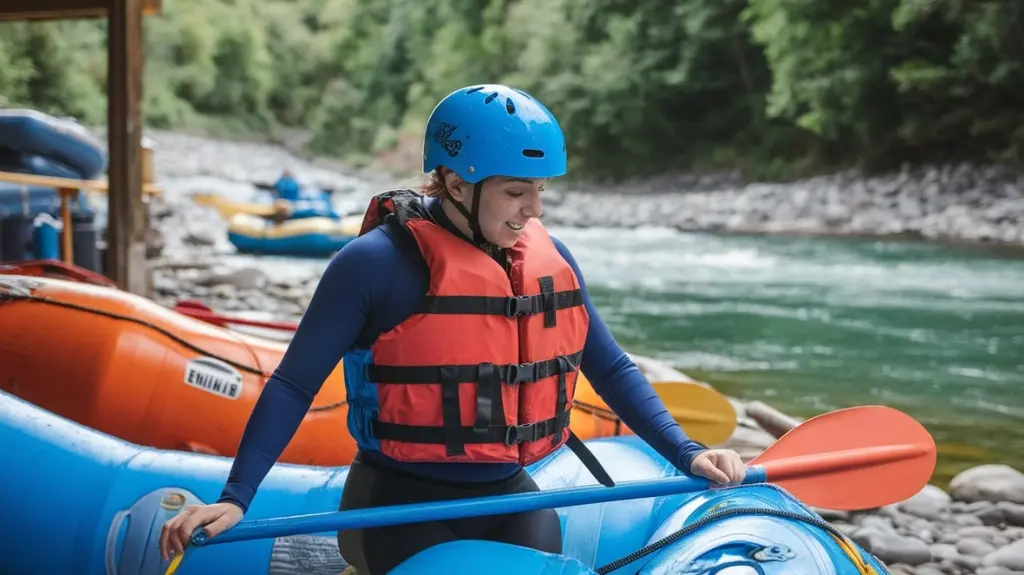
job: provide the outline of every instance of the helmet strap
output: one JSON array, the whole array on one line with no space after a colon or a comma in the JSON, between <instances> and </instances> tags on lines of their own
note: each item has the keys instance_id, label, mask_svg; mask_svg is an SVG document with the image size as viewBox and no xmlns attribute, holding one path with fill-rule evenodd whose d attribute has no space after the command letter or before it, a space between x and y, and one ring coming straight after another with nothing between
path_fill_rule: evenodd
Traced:
<instances>
[{"instance_id":1,"label":"helmet strap","mask_svg":"<svg viewBox=\"0 0 1024 575\"><path fill-rule=\"evenodd\" d=\"M446 193L454 206L467 220L469 228L473 233L473 241L477 243L484 244L490 243L483 234L479 221L480 204L483 186L483 180L474 184L474 196L472 202L471 209L467 210L465 206L457 200L446 190Z\"/></svg>"}]
</instances>

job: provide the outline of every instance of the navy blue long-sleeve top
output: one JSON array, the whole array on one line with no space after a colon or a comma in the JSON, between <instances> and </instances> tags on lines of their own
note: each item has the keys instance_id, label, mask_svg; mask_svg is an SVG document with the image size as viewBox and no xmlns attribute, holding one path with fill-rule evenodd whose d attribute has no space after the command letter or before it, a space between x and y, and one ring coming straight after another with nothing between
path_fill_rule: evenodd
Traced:
<instances>
[{"instance_id":1,"label":"navy blue long-sleeve top","mask_svg":"<svg viewBox=\"0 0 1024 575\"><path fill-rule=\"evenodd\" d=\"M397 245L380 227L353 240L334 256L323 274L282 361L267 382L251 414L219 502L232 502L247 510L259 486L293 436L326 378L351 348L369 348L379 336L395 327L414 313L428 289L429 271L420 253ZM631 430L677 467L688 471L693 458L706 448L688 438L669 413L641 371L619 346L590 299L582 273L567 247L554 237L554 245L576 273L590 321L580 367L598 394ZM409 463L394 461L377 452L364 452L362 456L415 474L449 481L468 482L487 482L509 477L522 467L515 463ZM438 223L460 236L436 200L428 200L429 211Z\"/></svg>"}]
</instances>

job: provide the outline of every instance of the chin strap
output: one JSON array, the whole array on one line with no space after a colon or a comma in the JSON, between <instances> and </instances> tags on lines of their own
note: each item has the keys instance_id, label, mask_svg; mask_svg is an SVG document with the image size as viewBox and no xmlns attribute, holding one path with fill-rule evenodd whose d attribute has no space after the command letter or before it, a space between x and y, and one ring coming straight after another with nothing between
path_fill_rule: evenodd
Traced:
<instances>
[{"instance_id":1,"label":"chin strap","mask_svg":"<svg viewBox=\"0 0 1024 575\"><path fill-rule=\"evenodd\" d=\"M479 219L479 208L483 184L483 180L474 184L474 195L471 210L467 210L463 204L459 202L446 190L446 194L453 205L467 220L469 227L473 234L473 241L479 244L491 245L484 235L480 226Z\"/></svg>"}]
</instances>

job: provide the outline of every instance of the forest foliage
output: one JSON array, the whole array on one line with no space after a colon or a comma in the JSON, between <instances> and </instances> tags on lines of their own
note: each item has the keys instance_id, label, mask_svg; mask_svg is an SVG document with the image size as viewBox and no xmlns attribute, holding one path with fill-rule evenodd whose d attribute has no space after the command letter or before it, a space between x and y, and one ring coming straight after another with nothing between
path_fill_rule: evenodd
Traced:
<instances>
[{"instance_id":1,"label":"forest foliage","mask_svg":"<svg viewBox=\"0 0 1024 575\"><path fill-rule=\"evenodd\" d=\"M756 177L785 177L842 165L888 167L899 163L959 159L1018 163L1024 156L1024 4L1014 0L556 0L164 0L164 14L146 21L145 119L148 126L165 129L204 129L223 133L271 134L282 128L308 128L313 152L349 158L374 158L404 146L418 149L425 119L438 99L457 87L486 82L508 83L531 92L555 112L567 134L573 176L592 178L631 176L669 170L741 169ZM106 34L102 20L0 24L0 106L27 106L101 125L105 122Z\"/></svg>"}]
</instances>

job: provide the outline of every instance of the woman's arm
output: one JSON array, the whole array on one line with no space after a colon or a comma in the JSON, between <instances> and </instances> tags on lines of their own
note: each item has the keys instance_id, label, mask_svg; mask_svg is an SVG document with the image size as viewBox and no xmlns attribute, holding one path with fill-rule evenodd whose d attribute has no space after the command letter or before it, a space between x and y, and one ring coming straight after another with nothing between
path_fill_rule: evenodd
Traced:
<instances>
[{"instance_id":1,"label":"woman's arm","mask_svg":"<svg viewBox=\"0 0 1024 575\"><path fill-rule=\"evenodd\" d=\"M682 429L669 413L660 398L641 371L620 347L591 301L582 273L570 252L559 240L552 238L559 252L576 273L582 291L583 301L590 318L586 343L583 352L581 367L597 393L634 433L653 447L656 451L683 471L688 472L694 457L707 448L688 438Z\"/></svg>"},{"instance_id":2,"label":"woman's arm","mask_svg":"<svg viewBox=\"0 0 1024 575\"><path fill-rule=\"evenodd\" d=\"M353 345L366 324L378 294L385 294L390 289L392 264L397 252L383 230L374 230L350 243L336 255L326 268L294 335L279 365L264 387L248 421L223 492L218 502L232 502L246 511L260 484L292 438L325 380Z\"/></svg>"}]
</instances>

